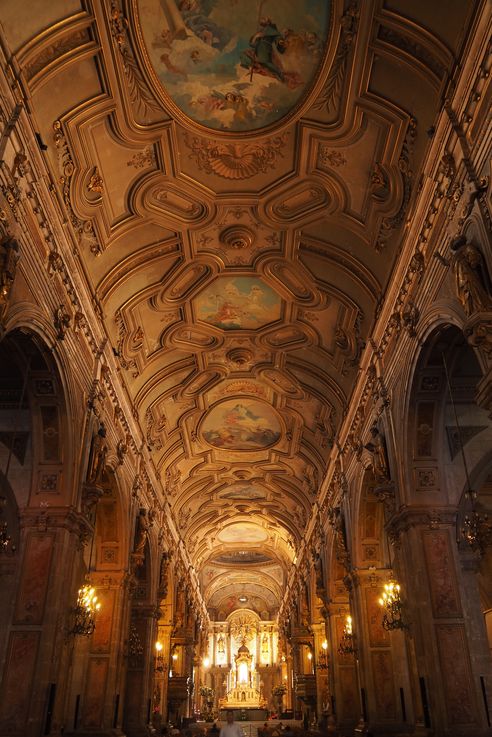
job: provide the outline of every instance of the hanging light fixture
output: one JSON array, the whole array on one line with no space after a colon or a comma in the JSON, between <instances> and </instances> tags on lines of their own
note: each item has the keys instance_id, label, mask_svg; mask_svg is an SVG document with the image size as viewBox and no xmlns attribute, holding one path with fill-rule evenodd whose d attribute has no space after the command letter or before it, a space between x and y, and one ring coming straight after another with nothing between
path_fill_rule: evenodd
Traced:
<instances>
[{"instance_id":1,"label":"hanging light fixture","mask_svg":"<svg viewBox=\"0 0 492 737\"><path fill-rule=\"evenodd\" d=\"M95 626L95 617L101 606L97 599L94 588L88 581L78 590L78 596L76 605L74 609L74 624L69 632L74 635L89 636L94 632Z\"/></svg>"},{"instance_id":2,"label":"hanging light fixture","mask_svg":"<svg viewBox=\"0 0 492 737\"><path fill-rule=\"evenodd\" d=\"M0 520L0 554L14 553L16 549L12 542L11 537L8 531L8 525L6 520ZM6 497L0 495L0 518L2 517L4 508L6 507Z\"/></svg>"},{"instance_id":3,"label":"hanging light fixture","mask_svg":"<svg viewBox=\"0 0 492 737\"><path fill-rule=\"evenodd\" d=\"M5 482L7 482L11 463L14 452L15 441L18 436L18 428L17 426L18 418L24 404L31 365L32 355L29 355L18 405L14 429L11 437L10 444L4 475ZM6 497L2 495L0 498L0 554L14 554L16 551L16 546L12 543L12 539L8 529L8 524L6 520L2 520L3 512L6 507L7 501Z\"/></svg>"},{"instance_id":4,"label":"hanging light fixture","mask_svg":"<svg viewBox=\"0 0 492 737\"><path fill-rule=\"evenodd\" d=\"M101 605L95 592L95 588L90 584L89 573L86 576L84 585L78 590L77 601L73 611L74 621L73 625L69 631L69 634L85 636L90 636L94 631L96 624L96 613L100 610ZM93 550L94 536L91 541L88 570L90 573L91 567Z\"/></svg>"},{"instance_id":5,"label":"hanging light fixture","mask_svg":"<svg viewBox=\"0 0 492 737\"><path fill-rule=\"evenodd\" d=\"M489 522L487 513L482 515L476 510L476 502L477 494L472 488L470 481L468 466L465 455L461 429L454 400L448 368L445 356L442 355L447 385L453 410L459 443L460 453L462 458L466 481L466 489L464 496L470 506L470 513L465 515L460 532L460 536L463 541L467 543L472 550L482 555L487 547L492 545L492 524Z\"/></svg>"},{"instance_id":6,"label":"hanging light fixture","mask_svg":"<svg viewBox=\"0 0 492 737\"><path fill-rule=\"evenodd\" d=\"M162 650L163 652L163 647L162 643L158 640L155 644L155 652L156 650L155 659L155 671L159 673L164 673L164 662L163 655Z\"/></svg>"},{"instance_id":7,"label":"hanging light fixture","mask_svg":"<svg viewBox=\"0 0 492 737\"><path fill-rule=\"evenodd\" d=\"M382 624L383 628L387 630L403 629L407 627L402 618L402 605L400 595L401 588L398 582L392 578L384 587L379 603L385 610L383 617Z\"/></svg>"},{"instance_id":8,"label":"hanging light fixture","mask_svg":"<svg viewBox=\"0 0 492 737\"><path fill-rule=\"evenodd\" d=\"M340 655L347 655L356 653L355 642L355 637L353 632L352 623L352 617L347 614L341 639L337 650Z\"/></svg>"},{"instance_id":9,"label":"hanging light fixture","mask_svg":"<svg viewBox=\"0 0 492 737\"><path fill-rule=\"evenodd\" d=\"M328 667L328 643L325 638L321 644L321 648L318 654L317 667L322 670L326 670Z\"/></svg>"},{"instance_id":10,"label":"hanging light fixture","mask_svg":"<svg viewBox=\"0 0 492 737\"><path fill-rule=\"evenodd\" d=\"M483 555L486 548L492 544L492 526L488 519L488 514L481 515L474 509L470 515L465 515L461 532L461 536L474 552L476 551Z\"/></svg>"}]
</instances>

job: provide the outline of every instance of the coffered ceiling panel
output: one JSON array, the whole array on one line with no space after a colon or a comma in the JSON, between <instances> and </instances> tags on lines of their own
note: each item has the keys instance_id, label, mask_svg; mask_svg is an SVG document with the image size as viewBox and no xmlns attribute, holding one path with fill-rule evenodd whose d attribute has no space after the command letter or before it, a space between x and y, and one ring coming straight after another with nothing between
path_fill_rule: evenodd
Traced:
<instances>
[{"instance_id":1,"label":"coffered ceiling panel","mask_svg":"<svg viewBox=\"0 0 492 737\"><path fill-rule=\"evenodd\" d=\"M436 3L264 0L257 5L231 0L130 0L99 3L32 2L24 20L1 18L10 42L24 62L26 89L53 172L54 190L77 245L75 254L119 366L118 379L124 386L161 484L160 497L200 577L205 598L216 612L246 606L270 616L279 603L280 590L310 518L355 381L363 351L398 257L399 245L418 185L419 171L446 82L473 2L447 2L446 36Z\"/></svg>"}]
</instances>

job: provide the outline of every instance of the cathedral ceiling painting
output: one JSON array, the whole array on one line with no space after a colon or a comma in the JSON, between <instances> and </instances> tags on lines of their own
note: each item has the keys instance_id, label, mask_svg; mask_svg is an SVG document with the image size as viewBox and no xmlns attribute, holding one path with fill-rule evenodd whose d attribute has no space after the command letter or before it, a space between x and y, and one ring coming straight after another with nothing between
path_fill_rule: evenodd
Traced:
<instances>
[{"instance_id":1,"label":"cathedral ceiling painting","mask_svg":"<svg viewBox=\"0 0 492 737\"><path fill-rule=\"evenodd\" d=\"M189 118L209 128L234 132L256 130L276 123L298 106L312 86L324 56L330 16L330 0L276 0L262 0L258 4L239 0L137 0L137 14L147 53L166 100L170 99Z\"/></svg>"},{"instance_id":2,"label":"cathedral ceiling painting","mask_svg":"<svg viewBox=\"0 0 492 737\"><path fill-rule=\"evenodd\" d=\"M84 310L97 312L103 338L112 349L103 367L119 389L146 467L175 543L185 551L206 599L224 611L241 605L238 592L257 597L259 611L274 612L290 568L329 494L329 479L339 448L356 440L347 413L357 380L364 371L364 351L378 317L415 196L420 169L466 16L467 4L454 3L444 32L438 12L428 4L407 17L400 3L299 0L147 0L71 2L36 2L21 18L5 12L3 23L23 65L25 83L53 175L52 188L77 248L67 257L85 290ZM55 243L46 243L46 260L56 283L60 256ZM409 284L418 272L421 256L417 253ZM202 572L214 568L210 582Z\"/></svg>"}]
</instances>

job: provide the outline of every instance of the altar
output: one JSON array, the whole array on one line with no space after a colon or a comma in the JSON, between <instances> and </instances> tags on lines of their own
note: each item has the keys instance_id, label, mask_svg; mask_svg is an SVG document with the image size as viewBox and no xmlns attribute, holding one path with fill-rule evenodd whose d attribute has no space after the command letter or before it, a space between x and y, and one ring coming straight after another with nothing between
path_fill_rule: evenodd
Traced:
<instances>
[{"instance_id":1,"label":"altar","mask_svg":"<svg viewBox=\"0 0 492 737\"><path fill-rule=\"evenodd\" d=\"M227 687L226 696L220 700L219 705L220 709L231 709L235 711L237 709L264 709L267 704L266 700L261 696L259 675L254 667L253 658L247 646L243 642L235 657L235 663L227 677Z\"/></svg>"}]
</instances>

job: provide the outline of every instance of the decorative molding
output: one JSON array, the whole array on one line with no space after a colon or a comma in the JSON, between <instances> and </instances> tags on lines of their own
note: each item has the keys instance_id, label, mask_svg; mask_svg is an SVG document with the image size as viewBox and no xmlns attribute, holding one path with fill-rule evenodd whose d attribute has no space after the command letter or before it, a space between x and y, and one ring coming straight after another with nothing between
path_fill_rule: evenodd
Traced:
<instances>
[{"instance_id":1,"label":"decorative molding","mask_svg":"<svg viewBox=\"0 0 492 737\"><path fill-rule=\"evenodd\" d=\"M411 163L417 131L417 121L412 116L409 120L406 134L398 161L398 168L402 177L403 187L403 196L400 208L395 216L383 218L379 233L374 243L376 251L380 253L386 246L391 233L403 223L404 216L408 206L412 190L413 172L411 169Z\"/></svg>"},{"instance_id":2,"label":"decorative molding","mask_svg":"<svg viewBox=\"0 0 492 737\"><path fill-rule=\"evenodd\" d=\"M118 0L112 0L110 13L111 33L120 55L127 83L129 96L131 102L138 113L144 116L149 113L162 112L162 106L156 101L151 93L139 68L129 42L128 31L129 24L121 9L121 5Z\"/></svg>"},{"instance_id":3,"label":"decorative molding","mask_svg":"<svg viewBox=\"0 0 492 737\"><path fill-rule=\"evenodd\" d=\"M287 144L288 133L282 133L277 136L269 138L261 143L236 143L206 139L196 136L184 135L185 144L191 152L190 157L194 159L199 169L208 174L214 174L232 180L248 179L260 173L266 173L275 168L276 161Z\"/></svg>"},{"instance_id":4,"label":"decorative molding","mask_svg":"<svg viewBox=\"0 0 492 737\"><path fill-rule=\"evenodd\" d=\"M342 95L343 84L347 69L347 64L349 53L353 45L357 32L359 13L358 2L352 2L349 6L340 20L341 33L334 59L327 81L319 97L313 106L313 109L326 113L330 118L335 116L338 112Z\"/></svg>"},{"instance_id":5,"label":"decorative molding","mask_svg":"<svg viewBox=\"0 0 492 737\"><path fill-rule=\"evenodd\" d=\"M90 33L88 28L83 28L59 38L46 47L25 66L25 72L26 78L29 82L40 72L44 70L54 62L78 48L91 43Z\"/></svg>"},{"instance_id":6,"label":"decorative molding","mask_svg":"<svg viewBox=\"0 0 492 737\"><path fill-rule=\"evenodd\" d=\"M135 153L131 159L127 163L128 167L132 166L133 168L138 170L157 165L156 164L156 157L155 152L153 146L149 144L142 151Z\"/></svg>"},{"instance_id":7,"label":"decorative molding","mask_svg":"<svg viewBox=\"0 0 492 737\"><path fill-rule=\"evenodd\" d=\"M343 152L329 147L328 145L320 145L318 152L317 163L317 167L321 169L326 168L337 168L346 164L347 160Z\"/></svg>"},{"instance_id":8,"label":"decorative molding","mask_svg":"<svg viewBox=\"0 0 492 737\"><path fill-rule=\"evenodd\" d=\"M430 50L409 36L399 32L393 28L381 25L378 32L378 40L382 41L412 56L420 62L432 72L437 78L441 79L446 72L446 68Z\"/></svg>"},{"instance_id":9,"label":"decorative molding","mask_svg":"<svg viewBox=\"0 0 492 737\"><path fill-rule=\"evenodd\" d=\"M70 221L74 229L80 244L83 245L87 244L94 255L99 255L101 252L101 247L98 241L92 222L89 220L83 220L76 215L72 205L71 186L71 182L75 169L74 162L72 158L67 140L63 131L61 120L56 120L53 124L54 136L54 140L58 153L58 161L60 176L59 182L62 187L62 197L69 216Z\"/></svg>"}]
</instances>

